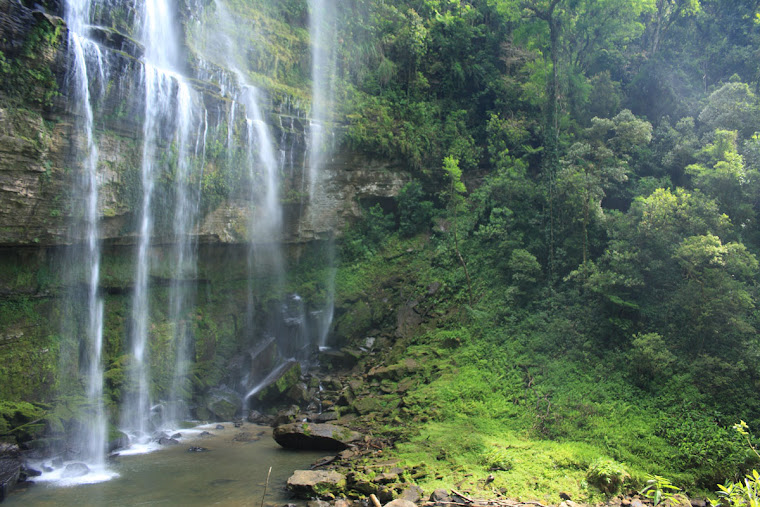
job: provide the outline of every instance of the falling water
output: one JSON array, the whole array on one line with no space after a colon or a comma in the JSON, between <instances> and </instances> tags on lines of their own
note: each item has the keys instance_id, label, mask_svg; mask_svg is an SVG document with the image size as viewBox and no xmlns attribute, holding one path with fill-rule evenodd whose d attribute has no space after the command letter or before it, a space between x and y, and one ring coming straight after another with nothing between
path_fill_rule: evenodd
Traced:
<instances>
[{"instance_id":1,"label":"falling water","mask_svg":"<svg viewBox=\"0 0 760 507\"><path fill-rule=\"evenodd\" d=\"M98 191L98 151L93 132L93 106L89 87L88 60L96 65L101 87L105 81L103 58L99 47L84 37L89 15L89 0L72 0L66 3L66 20L69 27L69 46L73 61L71 72L73 90L85 143L83 151L83 171L76 185L75 194L84 196L85 203L83 221L84 234L86 243L79 261L86 271L87 285L86 314L86 346L88 351L87 398L93 414L86 420L79 440L84 452L83 458L96 468L102 471L105 463L106 441L106 420L103 397L103 374L102 353L103 331L103 302L98 292L100 272L100 261Z\"/></svg>"},{"instance_id":2,"label":"falling water","mask_svg":"<svg viewBox=\"0 0 760 507\"><path fill-rule=\"evenodd\" d=\"M200 188L191 183L191 163L189 155L189 145L193 123L197 123L199 127L194 150L196 158L201 137L200 126L204 125L204 133L207 129L205 112L203 122L194 119L195 108L190 88L180 80L177 97L177 106L179 115L176 139L178 154L175 188L175 209L173 223L173 231L175 238L173 255L174 265L170 297L169 319L173 324L173 341L175 349L175 363L165 424L171 424L186 416L184 401L187 397L186 377L190 358L188 348L192 338L192 329L186 312L194 305L194 284L187 283L194 280L197 270L196 243L192 234L198 214L199 196Z\"/></svg>"},{"instance_id":3,"label":"falling water","mask_svg":"<svg viewBox=\"0 0 760 507\"><path fill-rule=\"evenodd\" d=\"M334 0L309 0L309 14L312 60L312 97L311 120L309 127L307 145L309 210L312 221L314 220L320 192L324 192L321 170L330 151L327 140L327 126L330 122L334 98L334 72L336 41L336 17ZM326 297L324 309L320 312L318 345L321 350L327 346L327 339L334 312L335 286L335 258L334 239L331 234L328 240L327 251L328 273L325 281Z\"/></svg>"},{"instance_id":4,"label":"falling water","mask_svg":"<svg viewBox=\"0 0 760 507\"><path fill-rule=\"evenodd\" d=\"M135 390L127 399L122 415L123 425L143 438L148 435L150 412L150 365L148 325L150 314L148 277L151 269L151 243L154 232L154 193L158 168L157 150L165 128L173 128L179 151L178 178L187 178L187 161L182 160L187 150L191 119L195 116L191 89L179 72L181 65L181 52L174 24L176 17L168 0L147 0L143 11L142 28L142 40L145 47L143 82L145 93L141 179L143 192L138 233L137 265L133 298L131 343L134 362L131 371L130 379ZM192 246L187 237L193 222L190 200L185 190L187 181L177 181L177 208L174 225L180 227L175 232L178 238L175 263L176 269L182 271L188 263L193 263ZM187 296L179 293L180 285L175 285L171 296L170 313L178 319L187 302ZM178 361L184 361L180 353L184 348L185 334L180 325L175 334ZM176 218L178 214L185 214L183 218Z\"/></svg>"},{"instance_id":5,"label":"falling water","mask_svg":"<svg viewBox=\"0 0 760 507\"><path fill-rule=\"evenodd\" d=\"M328 153L327 144L327 130L326 125L330 120L333 103L335 47L336 47L335 12L334 0L309 0L309 26L311 42L312 70L312 96L311 119L309 127L308 152L307 156L308 162L309 196L312 199L319 183L320 170Z\"/></svg>"}]
</instances>

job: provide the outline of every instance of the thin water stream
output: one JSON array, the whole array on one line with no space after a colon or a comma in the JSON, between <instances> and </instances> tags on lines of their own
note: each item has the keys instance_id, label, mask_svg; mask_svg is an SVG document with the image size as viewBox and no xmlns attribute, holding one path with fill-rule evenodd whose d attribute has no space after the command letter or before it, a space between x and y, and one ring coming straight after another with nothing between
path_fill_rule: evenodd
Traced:
<instances>
[{"instance_id":1,"label":"thin water stream","mask_svg":"<svg viewBox=\"0 0 760 507\"><path fill-rule=\"evenodd\" d=\"M140 505L204 506L210 505L259 507L262 502L269 466L273 469L266 492L265 505L282 505L293 501L284 487L288 478L297 469L305 469L325 452L285 450L273 441L271 428L246 423L242 428L236 428L230 423L223 423L225 430L216 430L214 424L191 430L193 437L185 437L179 445L164 447L152 453L119 457L110 468L119 476L107 482L63 487L57 482L38 482L25 490L15 492L4 503L9 506L74 506L78 507ZM190 446L201 446L207 448L208 452L188 452ZM198 437L199 429L208 430L214 436ZM257 441L240 441L262 433Z\"/></svg>"}]
</instances>

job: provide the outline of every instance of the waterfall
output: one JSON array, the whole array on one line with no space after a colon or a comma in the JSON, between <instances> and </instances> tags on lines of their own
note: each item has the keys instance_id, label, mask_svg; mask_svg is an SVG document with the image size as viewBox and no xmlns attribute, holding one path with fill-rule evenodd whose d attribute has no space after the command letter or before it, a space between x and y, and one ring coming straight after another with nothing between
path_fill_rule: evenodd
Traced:
<instances>
[{"instance_id":1,"label":"waterfall","mask_svg":"<svg viewBox=\"0 0 760 507\"><path fill-rule=\"evenodd\" d=\"M336 45L335 9L334 0L309 0L309 29L311 41L312 75L312 97L311 118L308 135L308 172L309 198L313 199L319 183L320 170L328 153L327 140L327 125L330 120L333 105L335 49Z\"/></svg>"},{"instance_id":2,"label":"waterfall","mask_svg":"<svg viewBox=\"0 0 760 507\"><path fill-rule=\"evenodd\" d=\"M330 151L328 143L328 130L334 105L336 45L336 19L335 4L333 0L309 0L309 27L311 42L312 64L312 98L311 119L308 132L307 149L309 213L312 221L315 219L320 193L325 191L321 170ZM328 240L326 260L329 267L325 281L326 298L324 307L319 316L318 345L321 350L327 347L327 340L334 313L335 285L335 258L334 239L331 234Z\"/></svg>"},{"instance_id":3,"label":"waterfall","mask_svg":"<svg viewBox=\"0 0 760 507\"><path fill-rule=\"evenodd\" d=\"M192 155L197 159L199 150L205 150L205 136L207 132L207 114L204 109L203 120L194 118L195 109L192 95L188 86L180 84L177 99L179 123L175 142L178 148L178 156L175 187L175 208L173 222L173 235L175 239L173 253L174 265L170 295L169 319L173 326L173 341L175 352L175 364L169 398L169 404L164 423L171 424L187 416L187 411L184 402L189 391L186 381L190 359L189 345L193 339L191 322L187 313L194 305L194 286L190 283L195 279L197 272L197 252L194 232L199 211L200 187L191 184L191 161L189 155L189 144L193 123L197 123L198 129L195 134L196 140Z\"/></svg>"},{"instance_id":4,"label":"waterfall","mask_svg":"<svg viewBox=\"0 0 760 507\"><path fill-rule=\"evenodd\" d=\"M98 45L86 38L86 27L89 20L89 0L71 0L65 4L65 15L69 30L69 50L72 63L70 70L70 86L74 99L74 107L78 115L79 127L84 137L84 146L79 148L77 155L82 161L82 170L75 182L73 193L76 200L84 199L84 213L78 224L74 224L74 229L81 229L75 241L84 243L72 257L84 271L86 285L84 342L88 353L88 363L86 379L88 405L91 413L84 423L77 442L83 452L81 457L101 472L105 465L106 441L106 419L103 395L103 301L99 293L100 270L98 152L94 134L93 98L90 92L90 78L88 74L88 63L94 66L97 73L92 79L99 78L101 86L99 92L102 97L105 79L104 60Z\"/></svg>"},{"instance_id":5,"label":"waterfall","mask_svg":"<svg viewBox=\"0 0 760 507\"><path fill-rule=\"evenodd\" d=\"M112 223L103 212L114 199L114 186L128 184L126 179L115 184L108 135L102 136L103 174L99 174L99 149L95 126L129 115L124 121L143 135L134 155L135 180L129 179L133 223L134 246L130 309L125 326L125 381L120 390L120 426L144 444L158 427L176 422L187 416L188 376L195 340L199 234L202 229L200 204L208 137L212 140L214 171L225 164L217 146L226 144L226 162L231 182L244 182L248 187L231 188L230 201L246 203L247 230L234 232L248 243L248 290L246 335L251 345L260 337L273 337L274 363L259 367L257 380L291 360L306 361L313 345L325 346L334 304L334 267L327 270L325 309L309 313L307 304L296 295L285 298L286 274L282 243L285 236L283 210L280 200L281 178L289 166L291 180L297 157L286 144L295 134L293 117L288 131L283 127L279 147L263 105L268 98L257 86L245 44L238 38L248 36L222 0L200 7L212 20L203 28L209 31L208 46L197 52L195 65L188 65L183 49L180 16L172 0L146 0L134 3L120 0L66 0L70 60L69 83L80 136L77 155L82 167L73 186L74 217L71 260L84 288L71 299L71 307L82 306L81 316L63 325L72 328L70 340L81 339L81 372L85 378L90 413L78 439L89 464L105 465L108 420L104 398L104 301L101 292L101 227L108 231ZM307 129L302 191L308 190L309 213L316 216L320 192L325 192L321 170L330 151L335 51L335 14L332 2L310 1L312 48L313 102ZM259 329L254 329L254 309L268 303L272 317ZM136 38L109 38L111 27L123 23L130 25L118 27ZM211 93L187 76L192 66L193 76L219 87ZM327 252L332 265L334 247L330 238ZM128 44L133 50L124 52L117 44ZM166 284L152 283L160 277Z\"/></svg>"},{"instance_id":6,"label":"waterfall","mask_svg":"<svg viewBox=\"0 0 760 507\"><path fill-rule=\"evenodd\" d=\"M127 398L122 413L123 426L144 439L151 429L151 387L149 324L151 314L149 277L152 266L151 250L156 214L162 211L154 202L156 178L160 170L158 153L169 132L175 132L169 139L176 141L178 157L175 186L175 210L173 224L176 241L173 254L174 282L171 289L169 315L173 322L176 358L172 397L180 396L187 362L185 355L187 332L181 321L191 299L179 277L195 274L194 246L190 237L197 213L197 196L190 192L188 150L192 122L200 118L195 106L194 94L186 80L179 72L182 66L180 45L175 29L176 16L168 0L147 0L142 15L142 39L145 49L142 78L145 98L141 174L142 194L133 300L131 344L134 363L130 370L130 379L133 390ZM181 415L175 412L170 418Z\"/></svg>"}]
</instances>

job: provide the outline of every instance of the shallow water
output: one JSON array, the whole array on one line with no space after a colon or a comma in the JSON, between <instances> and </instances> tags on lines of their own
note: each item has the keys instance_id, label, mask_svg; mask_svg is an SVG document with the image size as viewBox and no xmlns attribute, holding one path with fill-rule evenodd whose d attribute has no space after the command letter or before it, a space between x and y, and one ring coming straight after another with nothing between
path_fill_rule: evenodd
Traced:
<instances>
[{"instance_id":1,"label":"shallow water","mask_svg":"<svg viewBox=\"0 0 760 507\"><path fill-rule=\"evenodd\" d=\"M13 492L4 504L10 506L130 506L145 505L190 506L210 505L259 507L262 502L269 466L272 470L265 500L266 504L284 504L292 501L284 487L293 470L306 468L326 453L322 452L290 451L283 449L273 441L271 428L247 424L240 428L234 428L232 424L224 424L225 430L208 429L214 436L185 438L179 445L165 447L147 454L120 456L117 462L109 466L109 470L119 476L105 482L64 486L54 481L39 481L25 490ZM234 437L243 432L257 434L263 431L260 440L251 442L234 441ZM201 446L207 448L209 452L188 452L189 446Z\"/></svg>"}]
</instances>

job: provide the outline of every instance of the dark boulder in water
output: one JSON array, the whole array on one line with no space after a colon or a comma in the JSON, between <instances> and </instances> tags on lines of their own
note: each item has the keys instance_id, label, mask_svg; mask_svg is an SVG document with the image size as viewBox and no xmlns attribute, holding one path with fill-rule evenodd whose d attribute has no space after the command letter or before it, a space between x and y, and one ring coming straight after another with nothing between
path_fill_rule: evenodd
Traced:
<instances>
[{"instance_id":1,"label":"dark boulder in water","mask_svg":"<svg viewBox=\"0 0 760 507\"><path fill-rule=\"evenodd\" d=\"M273 437L278 444L287 448L314 450L343 450L351 444L360 441L364 436L345 427L329 424L300 423L292 423L276 427L273 432Z\"/></svg>"},{"instance_id":2,"label":"dark boulder in water","mask_svg":"<svg viewBox=\"0 0 760 507\"><path fill-rule=\"evenodd\" d=\"M188 447L188 452L206 452L209 450L208 449L203 447L197 446L193 446L189 448Z\"/></svg>"},{"instance_id":3,"label":"dark boulder in water","mask_svg":"<svg viewBox=\"0 0 760 507\"><path fill-rule=\"evenodd\" d=\"M170 445L177 445L181 442L173 438L162 438L158 440L159 445L165 446Z\"/></svg>"}]
</instances>

